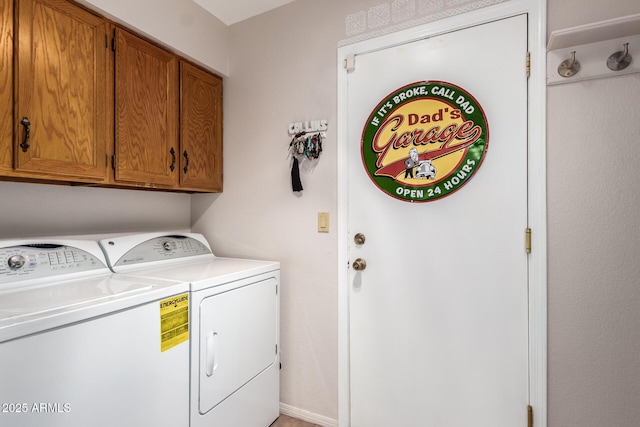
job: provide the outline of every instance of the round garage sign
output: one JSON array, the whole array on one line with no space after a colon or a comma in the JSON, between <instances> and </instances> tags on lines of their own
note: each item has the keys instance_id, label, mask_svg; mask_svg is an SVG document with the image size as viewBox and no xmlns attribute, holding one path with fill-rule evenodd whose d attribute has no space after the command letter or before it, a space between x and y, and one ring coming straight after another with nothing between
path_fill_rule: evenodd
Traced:
<instances>
[{"instance_id":1,"label":"round garage sign","mask_svg":"<svg viewBox=\"0 0 640 427\"><path fill-rule=\"evenodd\" d=\"M450 83L439 81L427 81L410 84L395 91L382 100L371 113L363 131L361 148L362 160L369 176L378 188L392 197L408 202L425 202L437 200L453 193L465 185L479 168L488 149L489 131L484 112L474 97L463 89Z\"/></svg>"}]
</instances>

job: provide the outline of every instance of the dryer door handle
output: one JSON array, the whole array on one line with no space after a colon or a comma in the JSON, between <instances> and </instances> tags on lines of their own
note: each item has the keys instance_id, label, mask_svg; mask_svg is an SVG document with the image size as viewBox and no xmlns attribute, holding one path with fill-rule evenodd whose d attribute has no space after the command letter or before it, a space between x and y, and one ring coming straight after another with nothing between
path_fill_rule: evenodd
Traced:
<instances>
[{"instance_id":1,"label":"dryer door handle","mask_svg":"<svg viewBox=\"0 0 640 427\"><path fill-rule=\"evenodd\" d=\"M218 333L210 330L206 337L206 373L208 377L212 376L214 372L217 368L217 362L215 354L217 337Z\"/></svg>"}]
</instances>

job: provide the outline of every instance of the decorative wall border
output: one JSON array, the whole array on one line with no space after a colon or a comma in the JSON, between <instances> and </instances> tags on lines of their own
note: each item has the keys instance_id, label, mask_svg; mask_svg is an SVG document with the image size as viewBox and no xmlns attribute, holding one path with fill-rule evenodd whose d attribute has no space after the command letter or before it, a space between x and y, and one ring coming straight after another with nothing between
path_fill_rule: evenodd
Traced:
<instances>
[{"instance_id":1,"label":"decorative wall border","mask_svg":"<svg viewBox=\"0 0 640 427\"><path fill-rule=\"evenodd\" d=\"M349 38L338 41L338 47L344 46L410 28L497 4L510 1L511 0L481 0L477 1L465 0L394 0L370 8L350 14L345 19L345 35Z\"/></svg>"}]
</instances>

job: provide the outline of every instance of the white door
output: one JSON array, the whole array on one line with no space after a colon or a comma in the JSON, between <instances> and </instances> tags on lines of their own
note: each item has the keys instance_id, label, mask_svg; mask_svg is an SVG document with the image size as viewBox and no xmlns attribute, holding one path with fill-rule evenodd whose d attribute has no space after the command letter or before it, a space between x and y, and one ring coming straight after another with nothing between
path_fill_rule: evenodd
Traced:
<instances>
[{"instance_id":1,"label":"white door","mask_svg":"<svg viewBox=\"0 0 640 427\"><path fill-rule=\"evenodd\" d=\"M358 258L367 261L364 271L349 266L350 356L351 427L514 427L526 422L528 395L528 344L527 255L525 249L525 232L527 225L527 80L525 68L527 47L527 16L523 15L355 56L355 69L348 74L347 112L348 222L350 264ZM483 110L488 143L480 161L463 171L466 137L472 133L470 126L453 143L447 139L462 122L438 139L429 130L444 123L442 115L463 120L471 110ZM395 162L394 179L398 185L387 194L365 166L362 142L366 137L366 126L374 122L381 127L392 111L422 132L410 134L399 118L376 141L381 166ZM403 95L409 101L428 98L429 90L440 97L431 113L422 115L400 110L390 94ZM426 165L418 178L419 166L403 167L413 145L420 151L420 161L428 159L437 171L433 177ZM453 167L443 161L447 158L464 174L441 175ZM459 149L446 158L433 155L457 145ZM352 238L358 233L364 234L365 242L357 245ZM423 91L418 84L405 91L398 89L426 80ZM393 140L390 130L407 131ZM385 151L387 142L394 142L393 150ZM439 186L419 187L427 182ZM464 103L474 97L475 103Z\"/></svg>"}]
</instances>

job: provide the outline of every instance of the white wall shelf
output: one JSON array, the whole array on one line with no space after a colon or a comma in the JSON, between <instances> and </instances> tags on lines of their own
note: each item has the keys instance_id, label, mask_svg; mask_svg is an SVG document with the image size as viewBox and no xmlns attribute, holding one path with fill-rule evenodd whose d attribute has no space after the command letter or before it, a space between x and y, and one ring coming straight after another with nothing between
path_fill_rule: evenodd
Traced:
<instances>
[{"instance_id":1,"label":"white wall shelf","mask_svg":"<svg viewBox=\"0 0 640 427\"><path fill-rule=\"evenodd\" d=\"M623 75L640 72L640 14L628 16L562 30L555 31L550 35L547 47L547 85L553 85ZM623 51L625 43L629 43L628 50L633 59L627 68L617 71L610 70L607 66L607 59L616 52ZM563 77L558 72L559 65L570 57L575 50L576 60L580 62L580 70L574 75L570 77Z\"/></svg>"}]
</instances>

